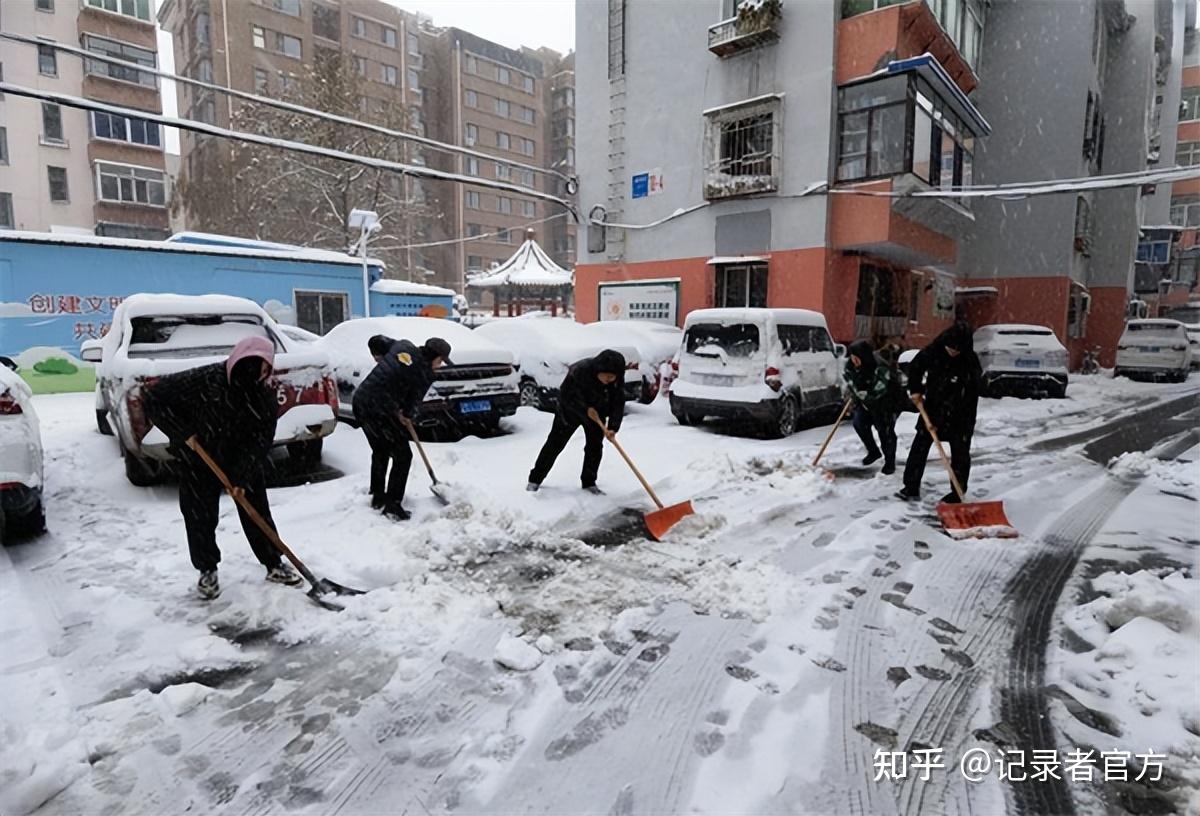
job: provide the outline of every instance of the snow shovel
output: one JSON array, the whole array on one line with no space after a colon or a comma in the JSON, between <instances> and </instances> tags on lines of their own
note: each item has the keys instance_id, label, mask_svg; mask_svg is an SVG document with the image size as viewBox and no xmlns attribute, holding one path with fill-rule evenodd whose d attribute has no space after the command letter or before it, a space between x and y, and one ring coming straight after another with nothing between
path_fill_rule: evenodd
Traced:
<instances>
[{"instance_id":1,"label":"snow shovel","mask_svg":"<svg viewBox=\"0 0 1200 816\"><path fill-rule=\"evenodd\" d=\"M657 541L661 541L663 536L681 519L694 513L690 500L669 506L665 506L615 437L609 436L607 427L594 408L588 408L587 416L605 431L605 435L622 456L659 509L644 514L645 523L652 537Z\"/></svg>"},{"instance_id":2,"label":"snow shovel","mask_svg":"<svg viewBox=\"0 0 1200 816\"><path fill-rule=\"evenodd\" d=\"M841 423L849 411L852 404L852 398L847 398L832 428L818 452L812 463L813 468L817 467L819 462L833 438ZM830 479L834 478L834 473L826 468L825 473L826 478Z\"/></svg>"},{"instance_id":3,"label":"snow shovel","mask_svg":"<svg viewBox=\"0 0 1200 816\"><path fill-rule=\"evenodd\" d=\"M236 489L227 476L207 452L196 437L192 436L185 443L206 463L241 509L245 511L281 554L285 555L312 587L307 596L323 608L339 611L345 607L321 597L326 594L349 595L362 595L363 591L346 587L323 578L318 579L313 574L282 540L274 529L249 502L241 491Z\"/></svg>"},{"instance_id":4,"label":"snow shovel","mask_svg":"<svg viewBox=\"0 0 1200 816\"><path fill-rule=\"evenodd\" d=\"M1018 533L1006 516L1002 501L966 502L964 494L941 442L929 418L920 395L913 394L913 399L927 430L935 443L940 457L949 475L953 490L960 500L958 504L940 502L936 509L946 531L952 538L959 539L974 537L983 538L993 537L1002 538L1018 537Z\"/></svg>"},{"instance_id":5,"label":"snow shovel","mask_svg":"<svg viewBox=\"0 0 1200 816\"><path fill-rule=\"evenodd\" d=\"M446 506L450 505L451 501L444 493L445 484L438 481L427 456L420 441L416 430L410 419L402 416L401 420L408 430L415 444L429 476L431 480L430 490L440 503Z\"/></svg>"}]
</instances>

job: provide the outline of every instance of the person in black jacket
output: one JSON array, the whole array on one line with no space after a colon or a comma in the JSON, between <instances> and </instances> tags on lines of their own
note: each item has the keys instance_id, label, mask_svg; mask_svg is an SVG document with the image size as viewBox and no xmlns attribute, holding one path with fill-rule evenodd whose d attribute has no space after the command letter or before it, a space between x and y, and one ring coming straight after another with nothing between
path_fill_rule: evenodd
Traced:
<instances>
[{"instance_id":1,"label":"person in black jacket","mask_svg":"<svg viewBox=\"0 0 1200 816\"><path fill-rule=\"evenodd\" d=\"M851 418L853 427L866 449L866 454L862 462L865 467L884 457L883 475L892 475L895 471L895 457L897 441L895 430L896 414L893 403L894 397L895 375L890 366L876 352L869 341L859 339L849 346L843 376L844 381L854 403ZM879 435L879 445L875 442L872 429Z\"/></svg>"},{"instance_id":2,"label":"person in black jacket","mask_svg":"<svg viewBox=\"0 0 1200 816\"><path fill-rule=\"evenodd\" d=\"M941 334L910 361L908 375L908 390L914 402L920 399L939 438L950 446L951 466L963 490L967 489L971 463L970 446L975 425L982 373L981 363L973 350L973 338L970 326L959 321ZM908 500L919 499L921 483L933 439L918 416L917 431L908 456L904 473L904 487L896 496ZM953 489L941 501L955 503L961 501Z\"/></svg>"},{"instance_id":3,"label":"person in black jacket","mask_svg":"<svg viewBox=\"0 0 1200 816\"><path fill-rule=\"evenodd\" d=\"M604 350L594 357L581 360L571 365L559 389L558 406L550 432L528 477L527 491L536 492L575 431L582 425L585 436L585 448L581 479L583 489L596 494L602 494L596 482L603 451L603 439L617 434L623 418L625 358L615 350ZM603 430L586 415L589 408L594 409L607 425L607 430Z\"/></svg>"},{"instance_id":4,"label":"person in black jacket","mask_svg":"<svg viewBox=\"0 0 1200 816\"><path fill-rule=\"evenodd\" d=\"M371 506L396 520L406 520L410 515L402 506L412 459L409 430L402 424L401 416L412 419L434 380L436 369L449 362L450 346L443 338L428 339L421 348L406 340L393 341L371 372L355 390L352 403L355 418L363 430L372 451L370 479ZM373 354L388 338L377 334L368 344Z\"/></svg>"},{"instance_id":5,"label":"person in black jacket","mask_svg":"<svg viewBox=\"0 0 1200 816\"><path fill-rule=\"evenodd\" d=\"M198 589L204 599L216 598L220 591L216 570L221 557L215 538L222 485L206 463L187 446L187 440L194 436L254 508L273 527L267 495L265 467L274 441L278 406L274 389L267 382L273 367L275 348L269 339L259 336L241 340L226 361L163 377L143 390L142 399L146 418L169 438L172 452L179 462L179 502L185 525L192 564L200 573ZM302 579L282 561L280 552L239 505L241 525L256 557L267 568L266 580L286 584L297 584Z\"/></svg>"}]
</instances>

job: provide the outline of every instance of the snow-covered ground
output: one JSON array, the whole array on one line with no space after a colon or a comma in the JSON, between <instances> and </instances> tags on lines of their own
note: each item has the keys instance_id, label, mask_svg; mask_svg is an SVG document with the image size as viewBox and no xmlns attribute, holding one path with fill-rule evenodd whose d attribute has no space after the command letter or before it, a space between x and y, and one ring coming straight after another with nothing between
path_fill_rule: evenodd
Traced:
<instances>
[{"instance_id":1,"label":"snow-covered ground","mask_svg":"<svg viewBox=\"0 0 1200 816\"><path fill-rule=\"evenodd\" d=\"M411 522L392 524L367 507L365 439L345 426L327 440L325 460L344 477L270 492L282 535L317 574L368 591L337 614L312 605L301 591L264 583L228 500L221 505L222 596L209 604L197 599L174 488L138 489L126 483L114 441L95 432L90 394L37 397L46 455L47 536L0 549L0 731L0 813L535 812L547 813L984 812L1049 810L1060 797L1108 804L1128 795L1198 809L1200 742L1195 438L1179 437L1152 457L1128 454L1109 470L1080 454L1125 417L1185 398L1193 400L1182 422L1196 428L1197 381L1166 386L1079 376L1063 401L986 400L982 403L970 493L1003 501L1021 539L953 541L940 532L932 505L948 486L936 459L927 468L925 502L909 506L890 497L900 480L857 465L862 449L850 428L841 429L820 470L809 465L828 427L813 427L785 440L759 440L675 424L664 402L632 407L620 437L667 503L692 498L697 511L660 543L639 538L627 509L651 506L618 455L605 453L598 498L577 490L583 435L570 445L538 495L523 489L551 416L521 408L502 437L428 446L438 477L454 486L449 508L434 501L418 463L410 480ZM1167 781L1151 788L1072 784L1069 791L962 779L957 759L980 745L992 750L1028 747L1162 752ZM876 779L876 752L944 748L946 767L929 781ZM902 460L916 423L907 413L898 424Z\"/></svg>"}]
</instances>

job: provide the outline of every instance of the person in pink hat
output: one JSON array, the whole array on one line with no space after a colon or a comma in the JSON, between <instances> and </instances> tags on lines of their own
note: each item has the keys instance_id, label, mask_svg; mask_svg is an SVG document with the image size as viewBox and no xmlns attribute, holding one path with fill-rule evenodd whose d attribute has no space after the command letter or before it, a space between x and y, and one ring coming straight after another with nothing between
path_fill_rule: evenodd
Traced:
<instances>
[{"instance_id":1,"label":"person in pink hat","mask_svg":"<svg viewBox=\"0 0 1200 816\"><path fill-rule=\"evenodd\" d=\"M225 361L162 377L143 392L143 404L148 419L170 439L172 451L178 462L180 510L183 515L192 565L199 571L198 591L203 599L214 599L220 592L217 569L221 556L215 537L222 484L203 461L185 443L194 435L259 514L273 526L266 490L266 467L274 438L278 409L274 390L267 381L273 370L275 344L265 336L257 335L241 339ZM282 561L279 551L239 506L241 526L257 559L266 567L266 580L289 585L300 583L300 576Z\"/></svg>"}]
</instances>

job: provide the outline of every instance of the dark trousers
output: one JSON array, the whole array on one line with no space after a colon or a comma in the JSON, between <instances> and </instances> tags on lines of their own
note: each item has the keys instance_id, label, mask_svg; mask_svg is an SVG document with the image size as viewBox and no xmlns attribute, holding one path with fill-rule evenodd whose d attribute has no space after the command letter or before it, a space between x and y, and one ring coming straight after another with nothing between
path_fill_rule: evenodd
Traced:
<instances>
[{"instance_id":1,"label":"dark trousers","mask_svg":"<svg viewBox=\"0 0 1200 816\"><path fill-rule=\"evenodd\" d=\"M906 491L914 494L919 492L931 446L934 441L922 422L918 429L906 462L903 481ZM972 432L948 431L939 437L944 445L949 445L951 466L963 491L967 490L971 464L970 449Z\"/></svg>"},{"instance_id":2,"label":"dark trousers","mask_svg":"<svg viewBox=\"0 0 1200 816\"><path fill-rule=\"evenodd\" d=\"M373 497L391 503L398 503L403 500L413 456L408 431L401 424L398 418L376 417L366 416L360 421L371 451L370 492ZM389 463L391 467L390 478L388 474Z\"/></svg>"},{"instance_id":3,"label":"dark trousers","mask_svg":"<svg viewBox=\"0 0 1200 816\"><path fill-rule=\"evenodd\" d=\"M894 464L897 441L895 430L896 414L870 411L864 406L855 404L852 414L852 426L865 446L868 454L873 455L882 449L886 464ZM877 446L871 429L879 435L879 442Z\"/></svg>"},{"instance_id":4,"label":"dark trousers","mask_svg":"<svg viewBox=\"0 0 1200 816\"><path fill-rule=\"evenodd\" d=\"M543 482L560 454L577 429L582 425L585 436L585 443L581 482L584 488L595 485L603 451L604 433L599 426L590 420L582 421L563 417L560 413L556 415L549 434L528 477L529 481L539 485Z\"/></svg>"},{"instance_id":5,"label":"dark trousers","mask_svg":"<svg viewBox=\"0 0 1200 816\"><path fill-rule=\"evenodd\" d=\"M222 557L216 542L220 495L223 491L222 485L205 464L193 455L185 454L180 468L179 503L184 520L191 560L194 567L201 572L215 570ZM269 569L281 564L281 554L239 504L237 508L243 531L255 555L261 563ZM235 486L243 488L247 500L271 527L275 527L269 508L264 475L259 474L234 481Z\"/></svg>"}]
</instances>

